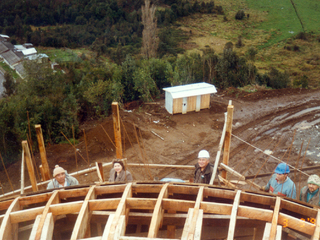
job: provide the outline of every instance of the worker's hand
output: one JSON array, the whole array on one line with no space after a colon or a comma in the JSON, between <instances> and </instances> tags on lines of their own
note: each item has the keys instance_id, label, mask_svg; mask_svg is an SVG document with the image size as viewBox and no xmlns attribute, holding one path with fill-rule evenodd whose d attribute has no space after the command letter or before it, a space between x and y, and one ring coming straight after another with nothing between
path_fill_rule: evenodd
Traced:
<instances>
[{"instance_id":1,"label":"worker's hand","mask_svg":"<svg viewBox=\"0 0 320 240\"><path fill-rule=\"evenodd\" d=\"M263 186L259 189L262 191L266 191L266 186Z\"/></svg>"}]
</instances>

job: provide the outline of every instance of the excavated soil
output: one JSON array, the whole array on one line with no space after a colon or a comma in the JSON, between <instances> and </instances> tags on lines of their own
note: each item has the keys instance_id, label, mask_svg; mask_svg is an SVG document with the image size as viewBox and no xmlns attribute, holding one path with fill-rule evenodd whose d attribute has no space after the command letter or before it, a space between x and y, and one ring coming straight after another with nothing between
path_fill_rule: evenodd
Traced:
<instances>
[{"instance_id":1,"label":"excavated soil","mask_svg":"<svg viewBox=\"0 0 320 240\"><path fill-rule=\"evenodd\" d=\"M243 92L233 88L221 91L211 97L211 107L199 112L171 115L164 108L164 97L154 104L142 104L138 102L130 103L120 110L124 156L131 163L152 163L165 164L192 165L196 163L197 153L202 149L207 149L212 156L211 161L215 159L224 123L224 114L231 99L234 106L231 146L229 165L242 174L246 176L264 173L273 171L279 161L263 153L271 154L277 158L287 162L293 166L303 167L320 165L320 146L319 142L320 126L320 90L291 89L273 90L262 90L253 93ZM115 159L115 149L112 116L99 121L88 121L81 125L81 136L77 145L73 147L69 144L61 144L46 147L48 161L51 171L57 163L70 172L74 172L95 165L95 162L109 162ZM193 177L193 172L189 170L178 170L167 168L160 169L138 168L129 168L135 180L149 180L170 177L188 180ZM20 173L21 163L19 162L6 169L15 190L20 188ZM319 173L319 168L302 173L292 171L290 177L295 180L298 188L305 185L308 174ZM95 172L78 177L81 184L88 184L99 180ZM0 179L4 192L12 191L5 172L1 172ZM255 183L265 185L269 177L255 178ZM35 151L35 160L38 166L40 163L40 155ZM31 185L25 170L25 186ZM109 178L109 169L105 169L105 178ZM234 178L228 174L229 179Z\"/></svg>"}]
</instances>

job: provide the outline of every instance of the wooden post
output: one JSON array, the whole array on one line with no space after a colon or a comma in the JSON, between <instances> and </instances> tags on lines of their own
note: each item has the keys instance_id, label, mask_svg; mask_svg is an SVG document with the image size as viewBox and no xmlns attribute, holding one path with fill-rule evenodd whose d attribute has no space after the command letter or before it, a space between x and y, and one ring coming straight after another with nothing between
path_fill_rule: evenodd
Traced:
<instances>
[{"instance_id":1,"label":"wooden post","mask_svg":"<svg viewBox=\"0 0 320 240\"><path fill-rule=\"evenodd\" d=\"M116 150L116 155L117 159L122 159L122 146L121 137L120 124L119 109L118 102L113 102L112 105L112 110L113 122L115 138Z\"/></svg>"},{"instance_id":2,"label":"wooden post","mask_svg":"<svg viewBox=\"0 0 320 240\"><path fill-rule=\"evenodd\" d=\"M41 158L42 166L42 170L41 174L43 174L42 177L43 181L49 180L51 179L49 167L47 160L46 152L43 137L41 126L41 125L37 124L39 125L35 125L36 132L37 136L38 144Z\"/></svg>"},{"instance_id":3,"label":"wooden post","mask_svg":"<svg viewBox=\"0 0 320 240\"><path fill-rule=\"evenodd\" d=\"M21 189L20 193L23 194L24 194L24 166L25 162L24 155L24 150L22 150L22 155L21 170Z\"/></svg>"},{"instance_id":4,"label":"wooden post","mask_svg":"<svg viewBox=\"0 0 320 240\"><path fill-rule=\"evenodd\" d=\"M234 106L232 105L230 100L227 110L227 124L225 140L224 145L223 163L228 166L230 150L231 140L232 124L233 118L233 114ZM226 171L222 171L221 176L226 179L227 179L227 173Z\"/></svg>"},{"instance_id":5,"label":"wooden post","mask_svg":"<svg viewBox=\"0 0 320 240\"><path fill-rule=\"evenodd\" d=\"M22 140L22 146L24 154L24 158L26 162L29 175L31 184L32 186L33 191L38 191L38 188L35 175L34 168L32 161L32 160L29 148L28 143L25 139L23 142Z\"/></svg>"},{"instance_id":6,"label":"wooden post","mask_svg":"<svg viewBox=\"0 0 320 240\"><path fill-rule=\"evenodd\" d=\"M101 183L105 181L104 177L104 173L102 163L100 162L96 162L97 172L100 184Z\"/></svg>"}]
</instances>

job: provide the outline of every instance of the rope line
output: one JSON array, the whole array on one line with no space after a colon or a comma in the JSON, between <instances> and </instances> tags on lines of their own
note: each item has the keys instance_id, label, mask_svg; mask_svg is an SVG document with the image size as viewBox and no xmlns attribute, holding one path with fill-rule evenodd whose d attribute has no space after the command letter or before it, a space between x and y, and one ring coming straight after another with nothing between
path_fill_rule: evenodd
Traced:
<instances>
[{"instance_id":1,"label":"rope line","mask_svg":"<svg viewBox=\"0 0 320 240\"><path fill-rule=\"evenodd\" d=\"M282 160L275 157L269 154L264 152L264 151L259 148L258 148L242 139L239 137L231 133L232 136L245 143L249 145L257 150L270 157L278 161L279 162L281 162L285 163L290 167L300 172L301 173L305 174L306 176L310 176L310 175L291 165L286 163L287 162L283 161Z\"/></svg>"}]
</instances>

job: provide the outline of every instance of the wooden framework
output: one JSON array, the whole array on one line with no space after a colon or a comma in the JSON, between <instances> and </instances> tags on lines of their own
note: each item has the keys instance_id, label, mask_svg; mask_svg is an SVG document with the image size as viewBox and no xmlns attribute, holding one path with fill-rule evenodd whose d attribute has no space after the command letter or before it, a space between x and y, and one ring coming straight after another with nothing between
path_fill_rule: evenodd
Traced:
<instances>
[{"instance_id":1,"label":"wooden framework","mask_svg":"<svg viewBox=\"0 0 320 240\"><path fill-rule=\"evenodd\" d=\"M320 225L320 210L294 200L267 194L262 194L206 185L178 183L144 182L98 185L80 188L57 189L28 196L21 196L17 198L0 202L0 223L0 240L35 239L60 239L85 239L89 240L130 239L140 240L147 239L167 239L169 235L175 239L254 239L281 239L282 234L287 234L304 237L308 239L319 239ZM298 237L290 239L301 239Z\"/></svg>"}]
</instances>

